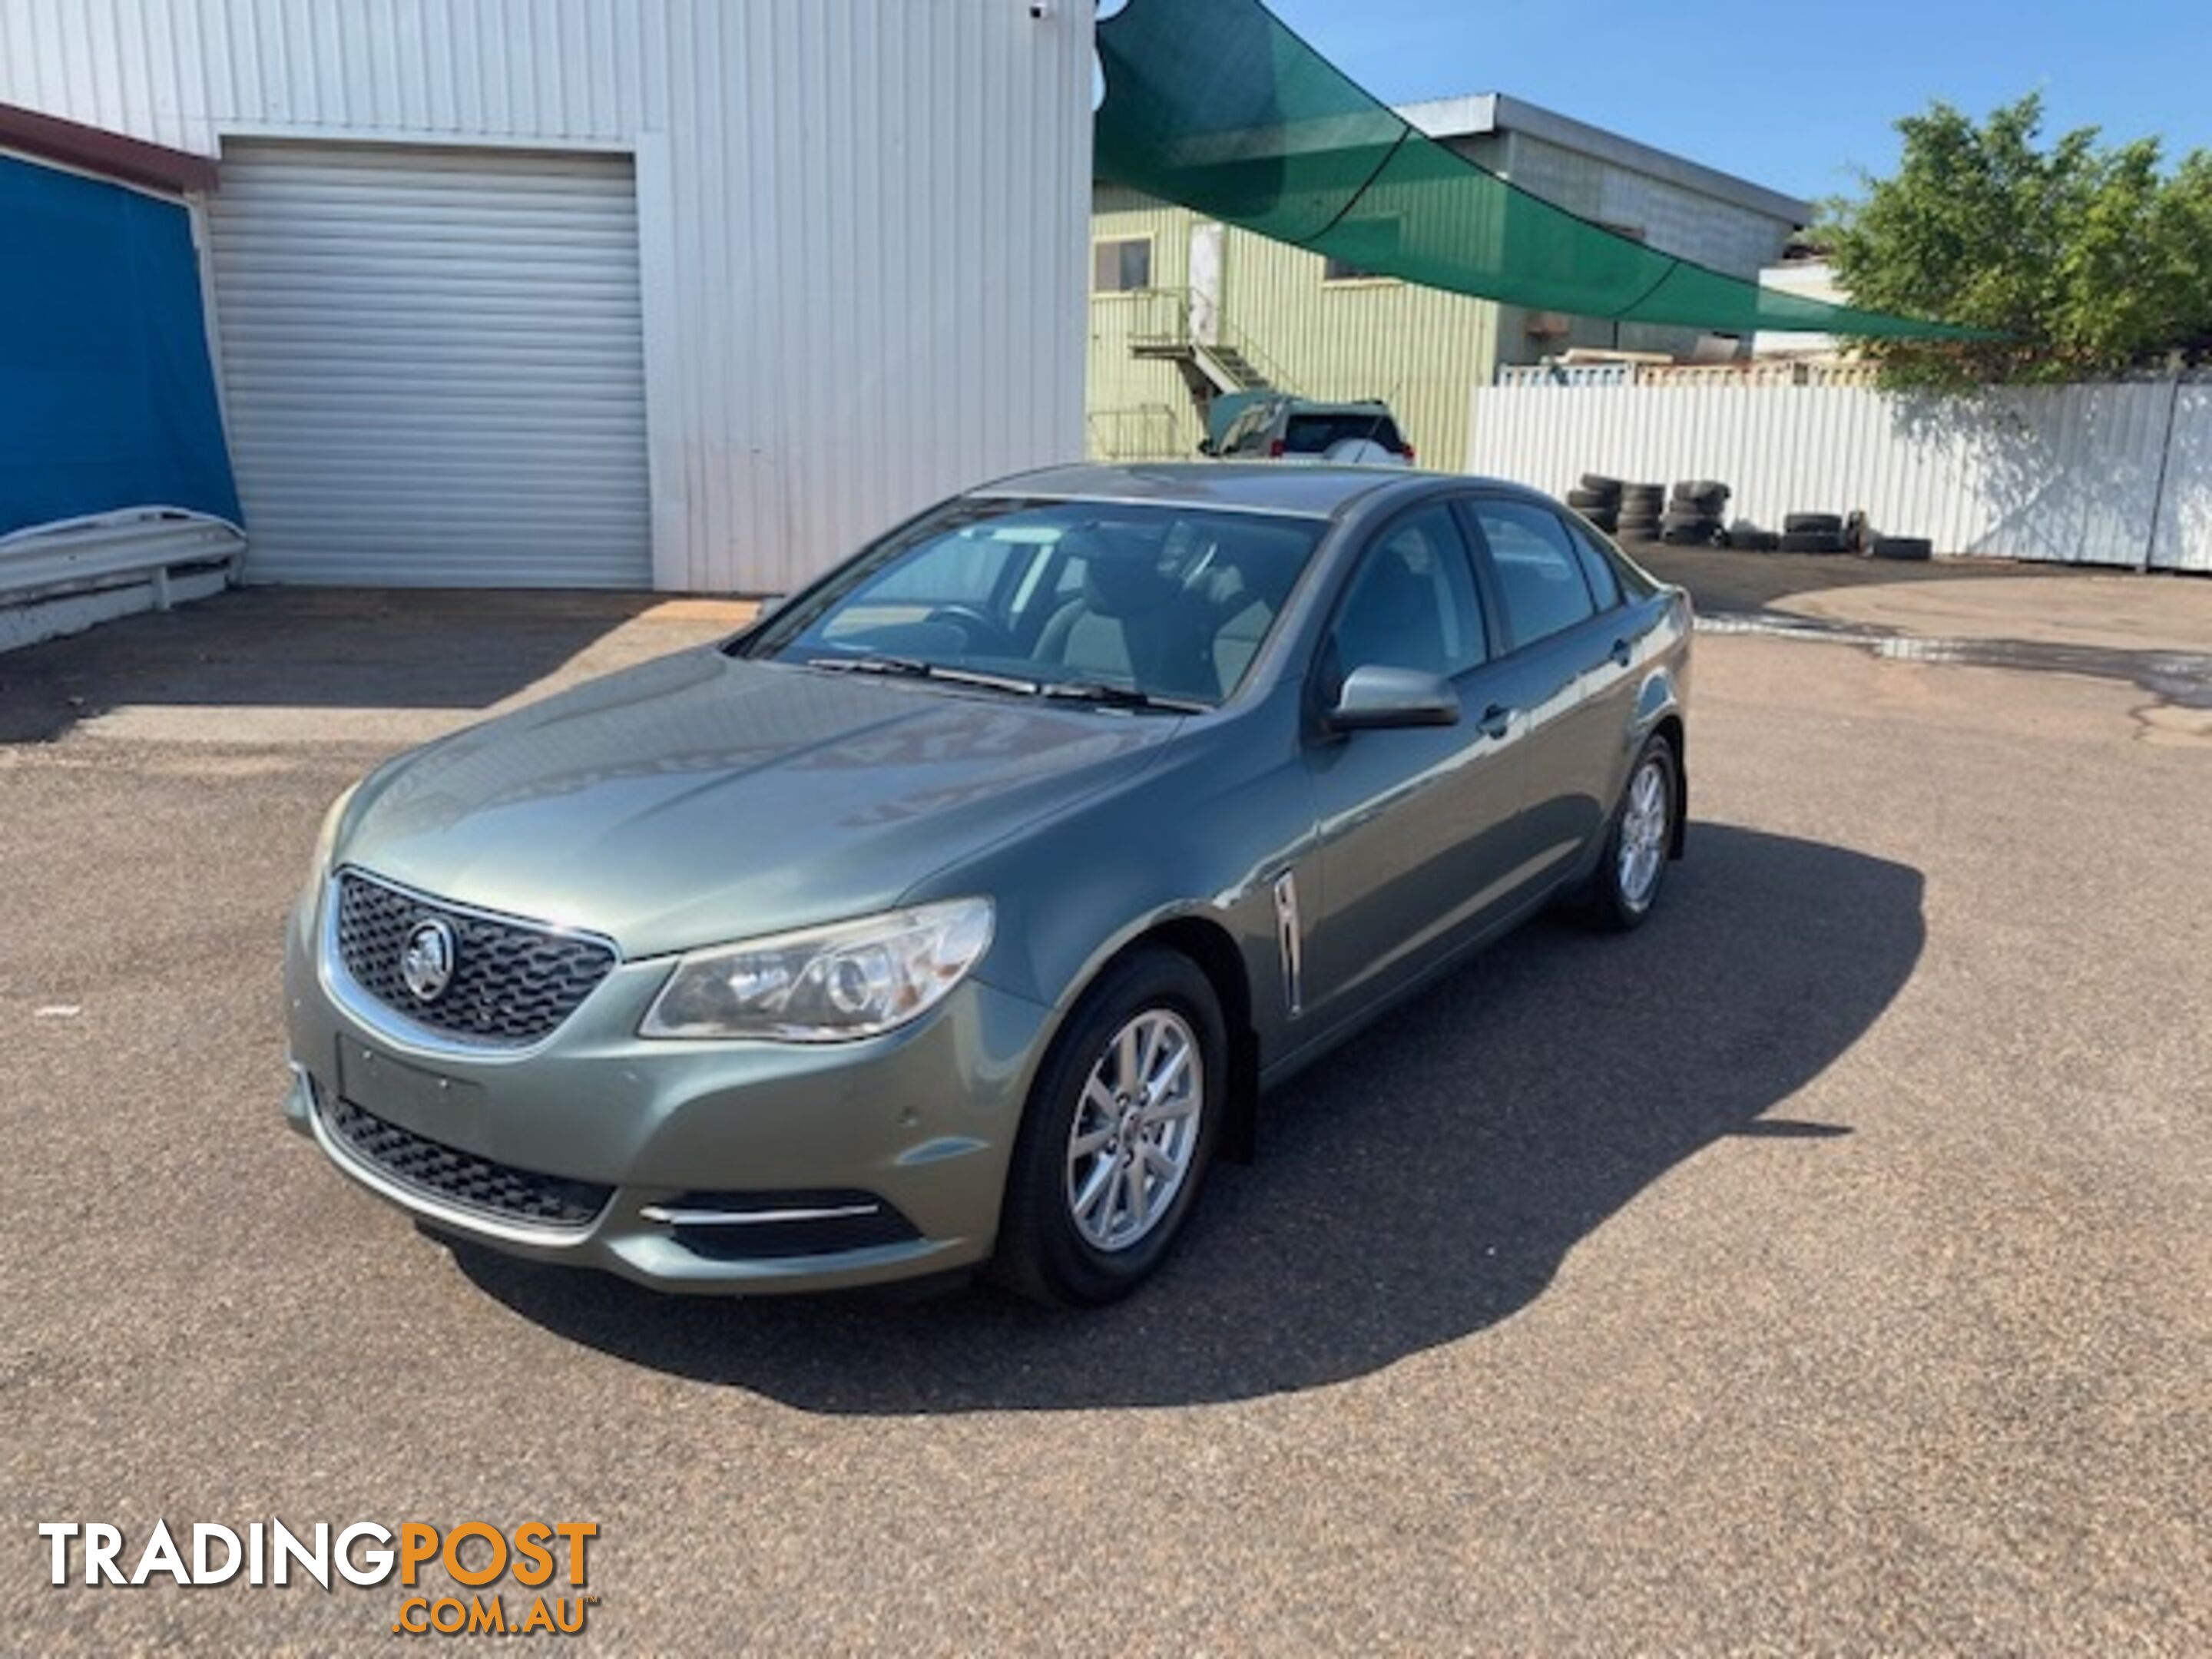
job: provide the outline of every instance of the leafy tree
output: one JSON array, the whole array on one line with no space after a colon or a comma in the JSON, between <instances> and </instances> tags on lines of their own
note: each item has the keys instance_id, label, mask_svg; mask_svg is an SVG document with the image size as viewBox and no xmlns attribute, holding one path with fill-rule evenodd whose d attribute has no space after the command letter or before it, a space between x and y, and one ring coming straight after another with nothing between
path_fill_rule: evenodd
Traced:
<instances>
[{"instance_id":1,"label":"leafy tree","mask_svg":"<svg viewBox=\"0 0 2212 1659\"><path fill-rule=\"evenodd\" d=\"M2034 94L1996 111L1980 125L1944 102L1896 124L1905 143L1895 176L1865 179L1864 199L1839 204L1822 234L1853 304L2002 331L2004 339L1970 343L1869 342L1889 385L1950 388L1978 384L2096 378L2166 362L2172 354L2212 352L2212 155L2196 151L2169 172L2154 137L2110 148L2091 127L2042 143L2042 100Z\"/></svg>"}]
</instances>

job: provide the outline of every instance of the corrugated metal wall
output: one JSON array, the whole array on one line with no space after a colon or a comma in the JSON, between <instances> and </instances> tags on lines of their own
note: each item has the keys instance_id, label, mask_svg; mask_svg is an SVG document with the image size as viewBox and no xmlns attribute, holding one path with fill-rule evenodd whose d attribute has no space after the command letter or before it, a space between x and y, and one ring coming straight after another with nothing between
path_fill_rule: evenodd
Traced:
<instances>
[{"instance_id":1,"label":"corrugated metal wall","mask_svg":"<svg viewBox=\"0 0 2212 1659\"><path fill-rule=\"evenodd\" d=\"M1498 307L1492 302L1395 280L1325 283L1322 257L1242 231L1231 230L1225 248L1224 313L1279 363L1300 395L1328 400L1379 398L1389 401L1422 465L1449 467L1463 449L1466 389L1486 378L1493 356Z\"/></svg>"},{"instance_id":2,"label":"corrugated metal wall","mask_svg":"<svg viewBox=\"0 0 2212 1659\"><path fill-rule=\"evenodd\" d=\"M1465 452L1468 390L1488 383L1497 364L1533 362L1575 345L1688 351L1700 331L1566 318L1567 335L1529 331L1539 313L1392 280L1327 283L1321 257L1233 228L1225 236L1221 314L1228 325L1277 364L1298 394L1325 399L1388 398L1424 465L1449 466ZM1786 220L1515 131L1451 140L1453 150L1583 216L1637 232L1656 246L1748 278L1780 253L1794 228ZM1091 453L1110 457L1116 443L1143 443L1165 434L1174 447L1152 453L1189 455L1204 431L1172 363L1133 358L1127 347L1131 325L1148 315L1142 306L1110 294L1092 298L1088 392ZM1093 238L1151 236L1154 285L1178 290L1188 283L1189 234L1200 216L1121 186L1100 185L1094 194Z\"/></svg>"},{"instance_id":3,"label":"corrugated metal wall","mask_svg":"<svg viewBox=\"0 0 2212 1659\"><path fill-rule=\"evenodd\" d=\"M228 138L285 137L630 150L635 155L651 448L655 584L665 588L753 591L786 588L906 513L978 478L1081 453L1092 59L1089 7L1060 3L1040 23L1021 0L0 0L0 99L206 154Z\"/></svg>"},{"instance_id":4,"label":"corrugated metal wall","mask_svg":"<svg viewBox=\"0 0 2212 1659\"><path fill-rule=\"evenodd\" d=\"M1090 301L1086 393L1088 454L1099 459L1193 458L1205 429L1182 380L1171 361L1136 358L1130 349L1133 334L1162 326L1170 320L1166 309L1188 283L1189 234L1199 215L1122 187L1101 185L1097 189L1090 234L1096 240L1150 238L1152 295L1098 294Z\"/></svg>"},{"instance_id":5,"label":"corrugated metal wall","mask_svg":"<svg viewBox=\"0 0 2212 1659\"><path fill-rule=\"evenodd\" d=\"M1528 375L1517 384L1480 387L1473 396L1467 470L1562 493L1584 471L1650 483L1711 477L1734 487L1729 513L1775 528L1788 512L1865 510L1881 532L1932 538L1939 551L2041 560L2212 572L2212 382L2196 380L2005 389L1974 398L1899 397L1863 386L1772 384L1751 376L1685 377L1680 384L1576 384Z\"/></svg>"},{"instance_id":6,"label":"corrugated metal wall","mask_svg":"<svg viewBox=\"0 0 2212 1659\"><path fill-rule=\"evenodd\" d=\"M1498 310L1494 303L1392 280L1325 283L1322 257L1231 227L1224 236L1220 312L1227 330L1260 352L1299 395L1322 399L1388 398L1424 465L1446 465L1464 449L1467 390L1490 374ZM1158 325L1158 306L1140 297L1103 294L1091 298L1088 403L1092 454L1108 456L1115 441L1169 433L1175 447L1154 453L1191 456L1204 432L1183 383L1171 362L1134 358L1129 349L1131 329ZM1180 290L1188 283L1189 234L1201 216L1120 187L1100 186L1091 228L1095 240L1148 235L1153 240L1152 280L1157 289Z\"/></svg>"}]
</instances>

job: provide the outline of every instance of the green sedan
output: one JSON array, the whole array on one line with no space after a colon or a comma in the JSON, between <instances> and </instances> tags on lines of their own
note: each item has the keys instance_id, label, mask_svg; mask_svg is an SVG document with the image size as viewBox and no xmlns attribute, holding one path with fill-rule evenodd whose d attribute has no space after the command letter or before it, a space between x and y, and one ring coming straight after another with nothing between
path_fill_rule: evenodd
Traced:
<instances>
[{"instance_id":1,"label":"green sedan","mask_svg":"<svg viewBox=\"0 0 2212 1659\"><path fill-rule=\"evenodd\" d=\"M1638 926L1683 845L1690 607L1571 513L1519 486L1394 469L1224 465L1050 469L967 492L899 526L732 639L608 677L390 761L331 808L288 931L289 1118L344 1174L443 1234L545 1262L602 1268L669 1291L763 1292L842 1287L981 1267L1025 1295L1081 1306L1126 1295L1173 1249L1216 1158L1249 1156L1267 1091L1533 911L1564 902L1603 928Z\"/></svg>"}]
</instances>

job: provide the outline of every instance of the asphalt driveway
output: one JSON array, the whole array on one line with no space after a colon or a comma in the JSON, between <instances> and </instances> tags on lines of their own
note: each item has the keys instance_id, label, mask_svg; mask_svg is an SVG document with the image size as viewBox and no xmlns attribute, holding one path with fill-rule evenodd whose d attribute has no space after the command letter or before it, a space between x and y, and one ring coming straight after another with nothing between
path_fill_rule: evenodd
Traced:
<instances>
[{"instance_id":1,"label":"asphalt driveway","mask_svg":"<svg viewBox=\"0 0 2212 1659\"><path fill-rule=\"evenodd\" d=\"M580 673L714 635L732 613L619 602L248 594L0 659L0 1204L11 1233L1 1267L0 1643L37 1650L391 1648L396 1590L51 1587L36 1520L113 1520L137 1543L153 1521L597 1521L589 1645L662 1651L2205 1650L2212 1643L2212 727L2128 680L1885 659L1842 646L1725 636L1699 641L1690 850L1651 926L1620 941L1540 923L1436 989L1272 1101L1256 1164L1223 1170L1185 1249L1146 1295L1097 1316L1053 1316L979 1291L930 1301L683 1302L435 1244L335 1176L281 1125L276 932L328 798L389 750Z\"/></svg>"}]
</instances>

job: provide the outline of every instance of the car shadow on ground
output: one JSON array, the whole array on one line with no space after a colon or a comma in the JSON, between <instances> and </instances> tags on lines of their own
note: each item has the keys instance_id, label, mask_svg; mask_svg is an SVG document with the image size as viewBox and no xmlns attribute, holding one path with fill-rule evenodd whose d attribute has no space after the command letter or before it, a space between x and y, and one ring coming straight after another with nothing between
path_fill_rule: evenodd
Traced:
<instances>
[{"instance_id":1,"label":"car shadow on ground","mask_svg":"<svg viewBox=\"0 0 2212 1659\"><path fill-rule=\"evenodd\" d=\"M1127 1303L1092 1315L1048 1312L981 1289L921 1302L869 1297L725 1301L661 1297L607 1276L527 1264L464 1244L455 1258L474 1284L520 1314L576 1341L641 1364L829 1413L893 1413L1179 1404L1241 1399L1346 1380L1486 1328L1541 1295L1570 1249L1668 1170L1725 1135L1787 1137L1806 1158L1849 1127L1765 1116L1849 1049L1905 986L1923 947L1923 877L1914 869L1835 847L1725 825L1698 824L1652 921L1627 938L1600 939L1553 920L1533 924L1433 988L1267 1099L1257 1162L1217 1168L1188 1236L1158 1279Z\"/></svg>"}]
</instances>

